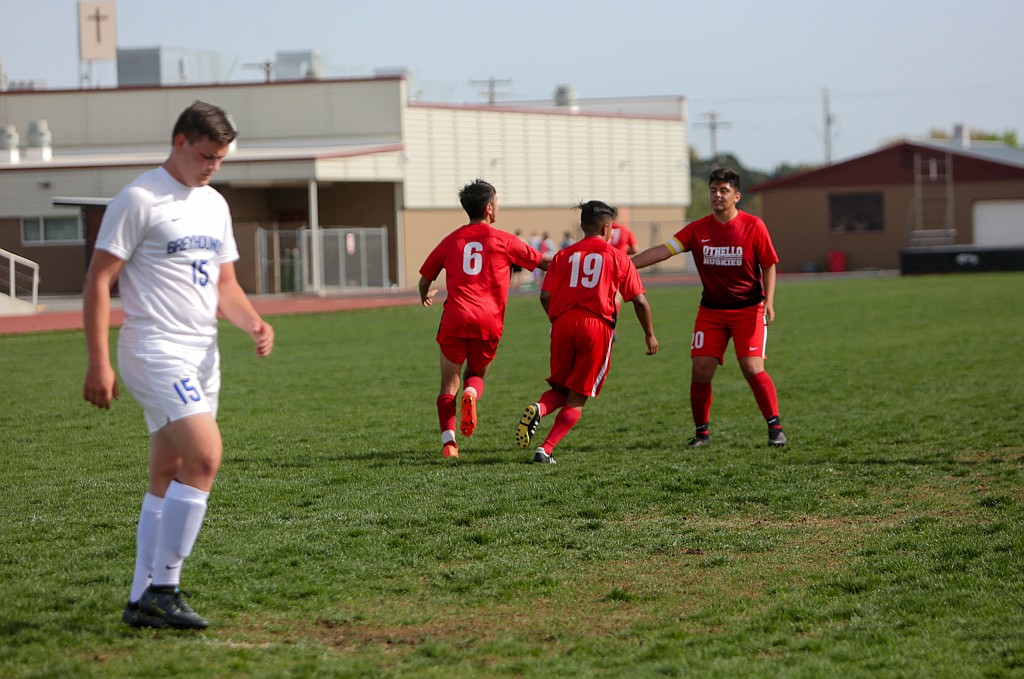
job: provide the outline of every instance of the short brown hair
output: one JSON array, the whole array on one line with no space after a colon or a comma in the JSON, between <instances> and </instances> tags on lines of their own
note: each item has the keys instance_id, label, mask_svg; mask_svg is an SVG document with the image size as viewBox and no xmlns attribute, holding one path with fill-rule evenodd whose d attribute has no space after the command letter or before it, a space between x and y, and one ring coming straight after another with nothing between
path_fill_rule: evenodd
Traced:
<instances>
[{"instance_id":1,"label":"short brown hair","mask_svg":"<svg viewBox=\"0 0 1024 679\"><path fill-rule=\"evenodd\" d=\"M230 144L237 137L237 131L225 111L214 105L197 100L180 114L172 133L172 139L182 133L190 143L195 143L204 137L224 145Z\"/></svg>"}]
</instances>

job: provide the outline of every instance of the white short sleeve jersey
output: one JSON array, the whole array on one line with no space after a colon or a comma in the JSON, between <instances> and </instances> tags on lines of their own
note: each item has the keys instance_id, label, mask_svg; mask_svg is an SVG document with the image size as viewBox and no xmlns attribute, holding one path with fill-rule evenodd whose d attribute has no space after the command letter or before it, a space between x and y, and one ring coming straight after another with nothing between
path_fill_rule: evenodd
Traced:
<instances>
[{"instance_id":1,"label":"white short sleeve jersey","mask_svg":"<svg viewBox=\"0 0 1024 679\"><path fill-rule=\"evenodd\" d=\"M189 346L202 347L216 342L217 330L218 285L221 264L239 259L228 205L221 194L209 186L190 188L177 181L162 166L141 175L121 190L107 206L95 246L126 261L118 280L125 318L120 337L121 343L136 344L152 340L167 340Z\"/></svg>"}]
</instances>

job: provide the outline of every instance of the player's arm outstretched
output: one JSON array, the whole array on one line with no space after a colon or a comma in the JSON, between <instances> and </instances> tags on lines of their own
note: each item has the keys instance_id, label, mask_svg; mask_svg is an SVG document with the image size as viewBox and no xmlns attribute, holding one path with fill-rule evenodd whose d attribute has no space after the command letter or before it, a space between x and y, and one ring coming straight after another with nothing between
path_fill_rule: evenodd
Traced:
<instances>
[{"instance_id":1,"label":"player's arm outstretched","mask_svg":"<svg viewBox=\"0 0 1024 679\"><path fill-rule=\"evenodd\" d=\"M652 316L649 304L644 294L638 294L629 301L633 304L636 315L645 334L645 340L647 347L647 355L653 355L657 353L659 344L653 330Z\"/></svg>"},{"instance_id":2,"label":"player's arm outstretched","mask_svg":"<svg viewBox=\"0 0 1024 679\"><path fill-rule=\"evenodd\" d=\"M655 246L650 247L631 258L635 268L640 269L658 263L667 259L675 254L669 247L664 244L660 244Z\"/></svg>"},{"instance_id":3,"label":"player's arm outstretched","mask_svg":"<svg viewBox=\"0 0 1024 679\"><path fill-rule=\"evenodd\" d=\"M219 309L230 322L250 335L254 341L256 354L261 357L269 355L273 349L274 335L273 328L261 318L252 305L245 292L238 283L233 262L228 262L221 265L218 285Z\"/></svg>"},{"instance_id":4,"label":"player's arm outstretched","mask_svg":"<svg viewBox=\"0 0 1024 679\"><path fill-rule=\"evenodd\" d=\"M119 398L116 375L110 360L109 340L111 288L124 266L124 261L105 251L97 249L92 258L84 286L84 328L88 357L88 365L84 383L83 398L98 407L109 409L112 401Z\"/></svg>"}]
</instances>

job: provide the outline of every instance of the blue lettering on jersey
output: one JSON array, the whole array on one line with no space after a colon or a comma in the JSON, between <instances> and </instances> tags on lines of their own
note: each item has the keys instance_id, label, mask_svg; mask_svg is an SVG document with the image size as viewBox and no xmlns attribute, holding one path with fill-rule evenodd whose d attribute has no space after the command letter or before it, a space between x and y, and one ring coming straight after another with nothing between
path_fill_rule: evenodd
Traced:
<instances>
[{"instance_id":1,"label":"blue lettering on jersey","mask_svg":"<svg viewBox=\"0 0 1024 679\"><path fill-rule=\"evenodd\" d=\"M190 235L167 242L167 254L173 254L177 252L191 250L208 250L219 254L223 244L221 240L211 236L203 235Z\"/></svg>"}]
</instances>

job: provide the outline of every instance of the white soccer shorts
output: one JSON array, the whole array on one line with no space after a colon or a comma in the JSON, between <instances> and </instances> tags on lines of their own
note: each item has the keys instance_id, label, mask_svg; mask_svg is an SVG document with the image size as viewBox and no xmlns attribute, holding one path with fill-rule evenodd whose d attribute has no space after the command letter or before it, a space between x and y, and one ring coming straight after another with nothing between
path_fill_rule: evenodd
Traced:
<instances>
[{"instance_id":1,"label":"white soccer shorts","mask_svg":"<svg viewBox=\"0 0 1024 679\"><path fill-rule=\"evenodd\" d=\"M142 405L149 433L154 433L169 423L198 413L210 413L216 418L221 380L219 350L215 344L207 348L192 348L165 341L149 341L142 345L118 345L118 363L122 379L131 394Z\"/></svg>"}]
</instances>

